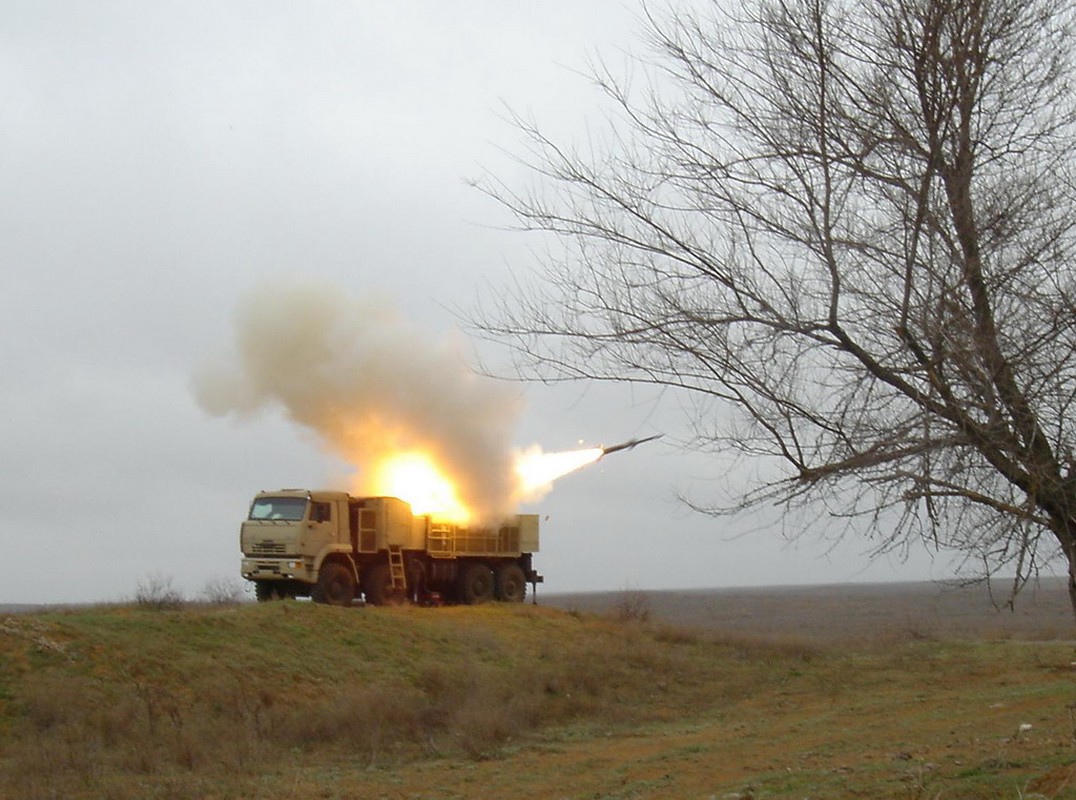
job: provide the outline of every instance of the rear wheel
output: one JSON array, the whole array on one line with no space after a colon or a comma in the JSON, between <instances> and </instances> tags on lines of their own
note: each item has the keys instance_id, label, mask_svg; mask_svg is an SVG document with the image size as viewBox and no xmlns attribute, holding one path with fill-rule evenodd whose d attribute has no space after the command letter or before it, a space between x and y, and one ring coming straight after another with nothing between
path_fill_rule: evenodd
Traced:
<instances>
[{"instance_id":1,"label":"rear wheel","mask_svg":"<svg viewBox=\"0 0 1076 800\"><path fill-rule=\"evenodd\" d=\"M522 602L526 595L526 578L523 570L517 563L500 564L495 574L496 582L495 591L497 599L506 602Z\"/></svg>"},{"instance_id":2,"label":"rear wheel","mask_svg":"<svg viewBox=\"0 0 1076 800\"><path fill-rule=\"evenodd\" d=\"M351 605L355 595L355 587L351 572L348 568L338 562L329 562L322 565L319 575L317 584L312 593L312 598L315 602L341 606Z\"/></svg>"},{"instance_id":3,"label":"rear wheel","mask_svg":"<svg viewBox=\"0 0 1076 800\"><path fill-rule=\"evenodd\" d=\"M458 580L457 591L459 600L466 604L478 604L487 602L493 598L495 584L492 570L486 565L482 563L470 563L463 567Z\"/></svg>"}]
</instances>

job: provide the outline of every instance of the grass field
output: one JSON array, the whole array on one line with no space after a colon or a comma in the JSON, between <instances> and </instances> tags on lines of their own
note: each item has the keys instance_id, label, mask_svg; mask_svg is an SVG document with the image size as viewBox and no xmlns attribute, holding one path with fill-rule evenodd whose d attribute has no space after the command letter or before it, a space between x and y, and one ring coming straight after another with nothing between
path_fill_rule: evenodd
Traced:
<instances>
[{"instance_id":1,"label":"grass field","mask_svg":"<svg viewBox=\"0 0 1076 800\"><path fill-rule=\"evenodd\" d=\"M645 598L627 597L602 613L532 606L342 609L298 602L157 610L130 605L0 616L0 797L25 798L841 798L1076 798L1076 647L1070 638L935 637L898 626L831 643L785 633L764 636L653 621Z\"/></svg>"}]
</instances>

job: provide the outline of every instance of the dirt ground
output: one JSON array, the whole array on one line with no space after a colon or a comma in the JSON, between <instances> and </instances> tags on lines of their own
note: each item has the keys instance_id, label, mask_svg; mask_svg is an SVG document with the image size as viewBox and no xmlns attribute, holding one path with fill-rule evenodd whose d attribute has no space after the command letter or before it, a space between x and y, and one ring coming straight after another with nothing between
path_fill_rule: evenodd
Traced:
<instances>
[{"instance_id":1,"label":"dirt ground","mask_svg":"<svg viewBox=\"0 0 1076 800\"><path fill-rule=\"evenodd\" d=\"M1076 637L1076 626L1063 579L1051 578L1024 589L1012 609L1004 607L1010 586L1004 584L961 586L927 582L915 583L867 584L676 591L635 591L565 594L538 594L538 604L574 611L618 614L648 612L653 620L672 624L775 637L797 636L818 642L888 635L940 638L999 638L1068 639Z\"/></svg>"}]
</instances>

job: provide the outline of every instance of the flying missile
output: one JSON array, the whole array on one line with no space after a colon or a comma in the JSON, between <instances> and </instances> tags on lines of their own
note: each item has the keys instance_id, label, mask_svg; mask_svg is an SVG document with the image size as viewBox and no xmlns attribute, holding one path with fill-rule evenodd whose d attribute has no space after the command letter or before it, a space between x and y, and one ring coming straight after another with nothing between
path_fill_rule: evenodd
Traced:
<instances>
[{"instance_id":1,"label":"flying missile","mask_svg":"<svg viewBox=\"0 0 1076 800\"><path fill-rule=\"evenodd\" d=\"M611 446L604 446L601 448L602 452L600 458L614 452L633 449L637 445L660 438L664 435L662 434L655 435L639 439L634 439Z\"/></svg>"}]
</instances>

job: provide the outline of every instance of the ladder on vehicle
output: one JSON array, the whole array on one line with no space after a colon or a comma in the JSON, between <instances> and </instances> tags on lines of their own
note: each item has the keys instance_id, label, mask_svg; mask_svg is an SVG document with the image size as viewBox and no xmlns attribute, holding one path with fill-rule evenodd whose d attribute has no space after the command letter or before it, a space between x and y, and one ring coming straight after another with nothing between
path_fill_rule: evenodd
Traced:
<instances>
[{"instance_id":1,"label":"ladder on vehicle","mask_svg":"<svg viewBox=\"0 0 1076 800\"><path fill-rule=\"evenodd\" d=\"M402 591L406 591L406 573L402 549L400 545L390 545L388 548L388 558L392 589Z\"/></svg>"}]
</instances>

